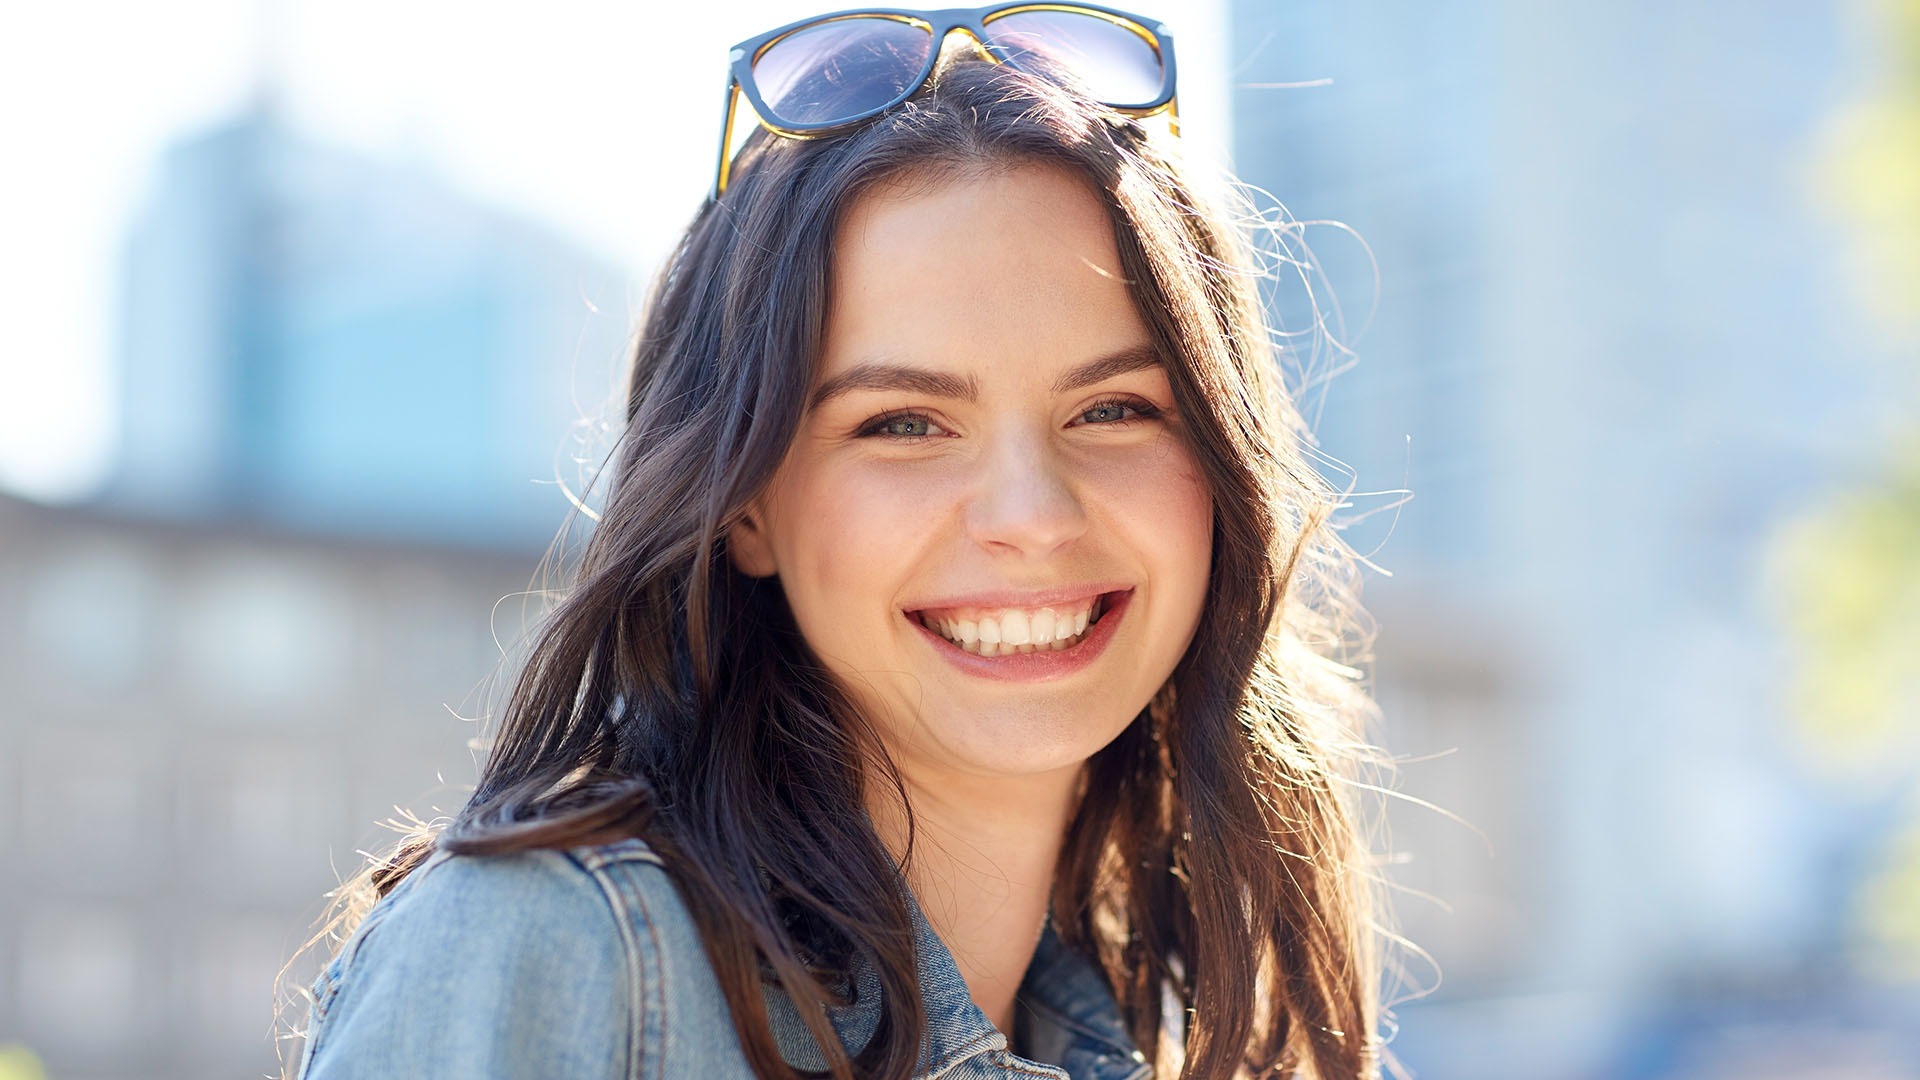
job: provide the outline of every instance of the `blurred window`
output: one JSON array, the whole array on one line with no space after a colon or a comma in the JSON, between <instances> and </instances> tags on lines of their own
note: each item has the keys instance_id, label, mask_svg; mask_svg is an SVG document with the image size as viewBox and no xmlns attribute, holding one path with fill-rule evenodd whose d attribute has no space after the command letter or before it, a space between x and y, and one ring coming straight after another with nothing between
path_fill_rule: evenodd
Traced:
<instances>
[{"instance_id":1,"label":"blurred window","mask_svg":"<svg viewBox=\"0 0 1920 1080\"><path fill-rule=\"evenodd\" d=\"M71 1054L111 1054L145 1035L134 1027L141 1013L152 1014L155 1010L141 1010L140 988L154 983L143 979L136 929L126 916L113 910L64 906L29 913L17 942L20 1001L27 1034L34 1044Z\"/></svg>"},{"instance_id":2,"label":"blurred window","mask_svg":"<svg viewBox=\"0 0 1920 1080\"><path fill-rule=\"evenodd\" d=\"M227 551L205 561L198 569L183 612L180 633L183 665L200 691L213 700L264 719L288 719L317 712L337 711L352 688L351 647L355 598L348 583L308 562L256 553Z\"/></svg>"},{"instance_id":3,"label":"blurred window","mask_svg":"<svg viewBox=\"0 0 1920 1080\"><path fill-rule=\"evenodd\" d=\"M39 674L38 679L70 681L91 694L131 687L147 672L153 656L160 592L149 556L132 544L100 538L86 538L45 556L45 562L26 578L25 628L32 650L50 663L51 669ZM31 667L23 675L34 676Z\"/></svg>"},{"instance_id":4,"label":"blurred window","mask_svg":"<svg viewBox=\"0 0 1920 1080\"><path fill-rule=\"evenodd\" d=\"M168 846L164 819L146 811L153 794L145 759L149 752L136 741L86 732L43 732L23 745L19 811L22 847L28 859L39 863L48 872L43 879L82 889L114 888L134 884Z\"/></svg>"}]
</instances>

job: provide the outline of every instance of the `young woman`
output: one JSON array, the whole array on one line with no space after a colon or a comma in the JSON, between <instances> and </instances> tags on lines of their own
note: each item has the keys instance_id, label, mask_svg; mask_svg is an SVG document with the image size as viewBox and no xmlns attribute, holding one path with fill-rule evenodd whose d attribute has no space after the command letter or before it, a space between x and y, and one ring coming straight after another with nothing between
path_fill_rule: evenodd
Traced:
<instances>
[{"instance_id":1,"label":"young woman","mask_svg":"<svg viewBox=\"0 0 1920 1080\"><path fill-rule=\"evenodd\" d=\"M1326 524L1337 498L1301 455L1303 427L1279 386L1244 237L1196 193L1140 117L1173 109L1172 41L1153 21L1087 5L1042 4L942 13L830 15L765 34L735 50L735 80L763 121L719 179L659 281L637 340L625 425L599 522L512 690L477 791L445 830L422 830L349 884L335 928L346 938L315 986L302 1071L307 1077L1125 1077L1374 1077L1382 1063L1371 865L1348 783L1372 706L1341 657L1361 646L1353 555Z\"/></svg>"}]
</instances>

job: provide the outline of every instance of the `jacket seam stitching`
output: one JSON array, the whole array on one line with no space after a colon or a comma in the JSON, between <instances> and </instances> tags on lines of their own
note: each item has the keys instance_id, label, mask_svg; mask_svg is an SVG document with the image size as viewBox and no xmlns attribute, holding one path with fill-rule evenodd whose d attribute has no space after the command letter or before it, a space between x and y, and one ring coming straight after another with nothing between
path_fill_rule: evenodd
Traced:
<instances>
[{"instance_id":1,"label":"jacket seam stitching","mask_svg":"<svg viewBox=\"0 0 1920 1080\"><path fill-rule=\"evenodd\" d=\"M660 980L647 978L646 969L647 957L633 928L633 915L636 910L647 928L649 942L658 956L659 945L657 930L648 910L644 896L638 889L624 889L605 868L618 862L593 859L576 852L575 859L593 878L614 913L628 965L627 989L629 1006L627 1068L628 1076L640 1076L645 1063L646 1018L649 1014L649 992ZM658 1076L660 1061L656 1059L654 1075ZM631 861L646 862L651 860L637 859Z\"/></svg>"},{"instance_id":2,"label":"jacket seam stitching","mask_svg":"<svg viewBox=\"0 0 1920 1080\"><path fill-rule=\"evenodd\" d=\"M916 1080L937 1080L968 1061L983 1055L990 1055L1005 1048L1004 1040L996 1032L978 1036L974 1041L961 1047L940 1061L931 1063L924 1074L916 1074Z\"/></svg>"},{"instance_id":3,"label":"jacket seam stitching","mask_svg":"<svg viewBox=\"0 0 1920 1080\"><path fill-rule=\"evenodd\" d=\"M657 853L636 836L603 844L583 846L573 849L577 861L589 869L596 870L609 866L625 863L639 863L664 867L664 862Z\"/></svg>"}]
</instances>

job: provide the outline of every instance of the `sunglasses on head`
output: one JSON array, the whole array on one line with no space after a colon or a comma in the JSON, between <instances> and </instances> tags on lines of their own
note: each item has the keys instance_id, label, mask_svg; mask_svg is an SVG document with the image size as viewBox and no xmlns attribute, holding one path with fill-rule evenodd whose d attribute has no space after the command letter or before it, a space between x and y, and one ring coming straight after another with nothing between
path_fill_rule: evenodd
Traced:
<instances>
[{"instance_id":1,"label":"sunglasses on head","mask_svg":"<svg viewBox=\"0 0 1920 1080\"><path fill-rule=\"evenodd\" d=\"M1168 27L1154 20L1086 3L1004 3L980 8L927 11L872 9L842 11L794 22L739 43L730 52L731 66L713 200L725 190L731 167L730 147L736 101L743 92L764 127L777 135L804 139L837 134L901 104L919 90L931 75L948 34L963 30L987 59L1057 81L1118 112L1139 117L1166 111L1177 135L1174 49Z\"/></svg>"}]
</instances>

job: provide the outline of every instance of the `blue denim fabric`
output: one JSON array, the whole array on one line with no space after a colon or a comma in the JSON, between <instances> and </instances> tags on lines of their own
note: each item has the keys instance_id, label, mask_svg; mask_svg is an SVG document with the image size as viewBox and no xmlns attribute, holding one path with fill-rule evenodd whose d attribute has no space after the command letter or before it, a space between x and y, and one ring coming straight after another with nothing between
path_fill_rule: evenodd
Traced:
<instances>
[{"instance_id":1,"label":"blue denim fabric","mask_svg":"<svg viewBox=\"0 0 1920 1080\"><path fill-rule=\"evenodd\" d=\"M577 1077L751 1079L727 1006L688 911L657 856L639 839L599 845L481 857L436 853L376 905L316 982L300 1075L307 1080L382 1078ZM915 905L919 976L930 1028L916 1076L946 1080L1142 1080L1151 1073L1125 1031L1112 997L1096 968L1046 928L1017 999L1026 1056L1019 1056L972 1001L951 955ZM788 1063L807 1070L823 1067L824 1059L789 998L772 988L765 990L774 1037ZM832 1011L831 1020L847 1045L857 1049L878 1023L879 992L871 971L857 971L855 1003Z\"/></svg>"}]
</instances>

